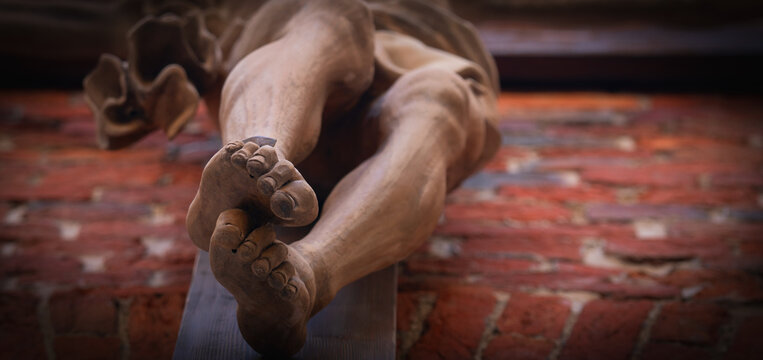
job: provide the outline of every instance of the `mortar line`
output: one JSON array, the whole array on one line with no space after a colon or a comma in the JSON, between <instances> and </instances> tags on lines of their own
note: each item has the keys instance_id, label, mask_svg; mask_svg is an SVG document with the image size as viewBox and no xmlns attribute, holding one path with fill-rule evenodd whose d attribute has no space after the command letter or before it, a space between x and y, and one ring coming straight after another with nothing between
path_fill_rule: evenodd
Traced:
<instances>
[{"instance_id":1,"label":"mortar line","mask_svg":"<svg viewBox=\"0 0 763 360\"><path fill-rule=\"evenodd\" d=\"M658 317L661 312L664 302L660 301L656 301L643 323L641 330L637 338L637 341L630 358L630 360L640 360L643 350L651 336L651 331Z\"/></svg>"},{"instance_id":2,"label":"mortar line","mask_svg":"<svg viewBox=\"0 0 763 360\"><path fill-rule=\"evenodd\" d=\"M474 356L474 360L481 360L484 351L489 343L495 335L495 332L497 328L497 321L504 311L507 305L510 295L502 292L496 292L494 295L497 301L492 311L485 320L485 327L481 336L479 344Z\"/></svg>"}]
</instances>

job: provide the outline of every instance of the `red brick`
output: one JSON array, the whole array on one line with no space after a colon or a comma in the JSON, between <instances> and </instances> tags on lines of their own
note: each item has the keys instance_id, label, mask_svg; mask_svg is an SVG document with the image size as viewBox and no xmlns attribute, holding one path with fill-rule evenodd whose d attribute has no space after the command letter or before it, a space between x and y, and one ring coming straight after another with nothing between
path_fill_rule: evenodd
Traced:
<instances>
[{"instance_id":1,"label":"red brick","mask_svg":"<svg viewBox=\"0 0 763 360\"><path fill-rule=\"evenodd\" d=\"M672 204L664 205L630 204L632 205L611 204L597 203L586 205L586 216L590 219L596 221L628 221L643 218L657 218L683 220L703 220L709 217L707 210L699 207Z\"/></svg>"},{"instance_id":2,"label":"red brick","mask_svg":"<svg viewBox=\"0 0 763 360\"><path fill-rule=\"evenodd\" d=\"M180 292L170 293L149 293L136 296L131 303L128 325L128 333L130 345L130 357L134 359L147 359L170 358L172 355L185 302L185 294Z\"/></svg>"},{"instance_id":3,"label":"red brick","mask_svg":"<svg viewBox=\"0 0 763 360\"><path fill-rule=\"evenodd\" d=\"M754 186L758 187L763 186L763 175L757 170L752 170L748 171L742 171L734 173L720 174L713 174L710 178L710 182L713 187L731 187Z\"/></svg>"},{"instance_id":4,"label":"red brick","mask_svg":"<svg viewBox=\"0 0 763 360\"><path fill-rule=\"evenodd\" d=\"M421 294L417 292L398 292L397 297L396 318L397 316L397 332L405 331L409 331L421 296Z\"/></svg>"},{"instance_id":5,"label":"red brick","mask_svg":"<svg viewBox=\"0 0 763 360\"><path fill-rule=\"evenodd\" d=\"M124 219L132 219L136 220L140 217L150 215L151 211L150 207L146 205L133 204L129 205L103 202L95 203L88 202L84 203L62 202L57 202L53 203L37 203L29 207L26 215L30 218L34 218L62 220L83 221L115 220Z\"/></svg>"},{"instance_id":6,"label":"red brick","mask_svg":"<svg viewBox=\"0 0 763 360\"><path fill-rule=\"evenodd\" d=\"M178 185L160 187L154 186L145 186L107 187L102 189L102 194L100 197L100 201L113 203L140 204L158 203L165 204L177 204L187 209L194 197L198 188L198 184L189 186L176 186Z\"/></svg>"},{"instance_id":7,"label":"red brick","mask_svg":"<svg viewBox=\"0 0 763 360\"><path fill-rule=\"evenodd\" d=\"M662 135L660 136L655 136L645 137L639 140L639 147L643 147L652 151L670 151L683 148L706 148L710 147L717 148L722 148L730 146L729 142L726 142L711 138L705 137L686 135Z\"/></svg>"},{"instance_id":8,"label":"red brick","mask_svg":"<svg viewBox=\"0 0 763 360\"><path fill-rule=\"evenodd\" d=\"M746 318L742 323L737 330L733 341L724 359L727 360L742 360L759 358L763 351L763 343L760 338L763 333L763 316L758 315Z\"/></svg>"},{"instance_id":9,"label":"red brick","mask_svg":"<svg viewBox=\"0 0 763 360\"><path fill-rule=\"evenodd\" d=\"M504 290L511 291L530 289L543 289L573 291L589 291L616 298L646 297L651 298L670 298L680 294L680 287L666 285L652 279L635 277L619 269L593 268L591 267L558 263L554 271L533 273L522 273L498 275L485 275L479 283L497 287Z\"/></svg>"},{"instance_id":10,"label":"red brick","mask_svg":"<svg viewBox=\"0 0 763 360\"><path fill-rule=\"evenodd\" d=\"M584 237L600 237L633 236L634 232L633 226L629 224L603 224L583 225L557 224L550 226L546 224L522 226L508 226L502 223L494 221L477 221L455 220L446 222L436 228L435 233L443 236L486 238L510 238L525 237L530 238L549 237L577 238Z\"/></svg>"},{"instance_id":11,"label":"red brick","mask_svg":"<svg viewBox=\"0 0 763 360\"><path fill-rule=\"evenodd\" d=\"M686 187L690 187L696 184L697 180L697 175L689 173L673 172L663 171L659 172L655 172L639 167L626 167L614 168L609 167L600 169L586 169L582 174L584 180L588 182L615 185L638 186Z\"/></svg>"},{"instance_id":12,"label":"red brick","mask_svg":"<svg viewBox=\"0 0 763 360\"><path fill-rule=\"evenodd\" d=\"M62 283L72 283L76 281L80 275L81 265L79 261L68 257L51 254L42 254L34 253L32 254L17 254L0 262L0 272L5 277L9 277L13 276L18 277L20 283L25 284L43 282L51 284Z\"/></svg>"},{"instance_id":13,"label":"red brick","mask_svg":"<svg viewBox=\"0 0 763 360\"><path fill-rule=\"evenodd\" d=\"M120 339L116 337L73 336L59 336L55 338L54 349L57 359L87 360L116 359L121 359Z\"/></svg>"},{"instance_id":14,"label":"red brick","mask_svg":"<svg viewBox=\"0 0 763 360\"><path fill-rule=\"evenodd\" d=\"M461 244L461 254L466 255L493 256L498 255L515 255L534 256L538 255L546 258L557 259L577 260L581 259L580 248L582 245L582 237L547 236L541 229L535 233L524 236L493 238L471 238Z\"/></svg>"},{"instance_id":15,"label":"red brick","mask_svg":"<svg viewBox=\"0 0 763 360\"><path fill-rule=\"evenodd\" d=\"M695 162L700 161L704 161L721 162L733 158L735 162L742 163L753 164L763 161L763 153L758 149L750 147L743 147L711 148L710 149L700 148L677 149L671 153L671 158L677 161Z\"/></svg>"},{"instance_id":16,"label":"red brick","mask_svg":"<svg viewBox=\"0 0 763 360\"><path fill-rule=\"evenodd\" d=\"M501 201L499 202L485 202L466 204L453 204L446 206L445 213L446 218L450 220L503 220L526 221L539 221L546 220L551 221L566 220L571 216L571 212L566 208L557 204L547 203L531 203L519 201Z\"/></svg>"},{"instance_id":17,"label":"red brick","mask_svg":"<svg viewBox=\"0 0 763 360\"><path fill-rule=\"evenodd\" d=\"M500 334L491 340L483 354L483 359L490 360L536 360L547 359L555 345L553 342L545 339L539 339L510 334Z\"/></svg>"},{"instance_id":18,"label":"red brick","mask_svg":"<svg viewBox=\"0 0 763 360\"><path fill-rule=\"evenodd\" d=\"M712 359L714 354L711 348L705 348L690 346L674 343L648 343L642 351L641 358L644 359L659 359L682 360L699 360Z\"/></svg>"},{"instance_id":19,"label":"red brick","mask_svg":"<svg viewBox=\"0 0 763 360\"><path fill-rule=\"evenodd\" d=\"M161 148L143 149L127 149L119 151L105 151L101 149L90 147L71 147L49 152L45 156L46 161L58 165L70 165L94 163L112 162L122 164L159 163L165 154L165 150Z\"/></svg>"},{"instance_id":20,"label":"red brick","mask_svg":"<svg viewBox=\"0 0 763 360\"><path fill-rule=\"evenodd\" d=\"M652 306L652 302L644 301L626 301L592 300L583 309L561 354L560 359L604 359L609 360L628 359L633 349L643 323Z\"/></svg>"},{"instance_id":21,"label":"red brick","mask_svg":"<svg viewBox=\"0 0 763 360\"><path fill-rule=\"evenodd\" d=\"M477 348L486 324L486 318L493 310L496 300L492 292L488 289L468 287L460 287L447 289L439 293L435 306L427 320L428 330L413 347L409 352L409 358L414 359L427 359L431 358L448 359L464 359L473 357Z\"/></svg>"},{"instance_id":22,"label":"red brick","mask_svg":"<svg viewBox=\"0 0 763 360\"><path fill-rule=\"evenodd\" d=\"M490 161L485 165L484 169L490 171L508 171L508 163L513 160L516 161L525 161L529 159L533 156L533 152L525 148L509 146L502 146Z\"/></svg>"},{"instance_id":23,"label":"red brick","mask_svg":"<svg viewBox=\"0 0 763 360\"><path fill-rule=\"evenodd\" d=\"M757 193L753 189L745 188L730 188L726 189L701 190L697 189L651 189L639 197L639 202L649 204L682 204L693 205L716 206L739 205L755 205Z\"/></svg>"},{"instance_id":24,"label":"red brick","mask_svg":"<svg viewBox=\"0 0 763 360\"><path fill-rule=\"evenodd\" d=\"M525 187L505 186L500 188L499 195L512 198L540 200L549 202L570 203L605 202L614 202L616 199L615 189L599 186L561 187L541 186L543 187Z\"/></svg>"},{"instance_id":25,"label":"red brick","mask_svg":"<svg viewBox=\"0 0 763 360\"><path fill-rule=\"evenodd\" d=\"M720 328L726 322L728 315L723 309L716 305L708 304L686 303L671 303L665 305L662 309L658 318L652 329L651 334L653 339L689 343L693 343L710 345L716 343L720 334Z\"/></svg>"},{"instance_id":26,"label":"red brick","mask_svg":"<svg viewBox=\"0 0 763 360\"><path fill-rule=\"evenodd\" d=\"M30 221L25 221L20 224L0 224L0 239L5 241L12 242L21 245L35 244L44 241L51 241L60 240L60 229L54 221L47 219L37 219Z\"/></svg>"},{"instance_id":27,"label":"red brick","mask_svg":"<svg viewBox=\"0 0 763 360\"><path fill-rule=\"evenodd\" d=\"M606 253L614 256L633 261L675 261L696 258L708 259L721 258L725 256L730 256L731 250L730 246L723 242L716 239L677 239L641 240L634 238L608 238L606 245Z\"/></svg>"},{"instance_id":28,"label":"red brick","mask_svg":"<svg viewBox=\"0 0 763 360\"><path fill-rule=\"evenodd\" d=\"M464 276L475 274L506 274L511 272L526 271L537 265L536 261L517 259L472 258L459 257L446 259L413 257L405 261L406 271L412 274L423 273L429 273Z\"/></svg>"},{"instance_id":29,"label":"red brick","mask_svg":"<svg viewBox=\"0 0 763 360\"><path fill-rule=\"evenodd\" d=\"M700 300L712 300L716 301L721 300L727 301L746 302L763 300L763 291L757 278L743 271L719 269L701 269L697 270L677 270L666 276L656 279L663 284L684 288L697 288L698 293L692 298Z\"/></svg>"},{"instance_id":30,"label":"red brick","mask_svg":"<svg viewBox=\"0 0 763 360\"><path fill-rule=\"evenodd\" d=\"M644 109L644 98L639 96L614 94L594 93L510 93L503 92L500 96L498 102L499 111L504 112L516 109L527 110L541 110L545 111L550 110L611 110L632 111Z\"/></svg>"},{"instance_id":31,"label":"red brick","mask_svg":"<svg viewBox=\"0 0 763 360\"><path fill-rule=\"evenodd\" d=\"M75 290L70 292L54 294L49 301L49 305L51 320L55 330L58 334L67 333L93 333L101 335L112 335L116 334L117 314L116 301L108 293L91 291Z\"/></svg>"},{"instance_id":32,"label":"red brick","mask_svg":"<svg viewBox=\"0 0 763 360\"><path fill-rule=\"evenodd\" d=\"M0 96L0 108L5 109L9 107L17 107L23 109L23 114L25 118L56 118L87 117L91 116L90 111L83 99L81 94L72 95L72 92L59 90L45 91L36 90L32 91L24 91L14 90L12 91L4 91Z\"/></svg>"},{"instance_id":33,"label":"red brick","mask_svg":"<svg viewBox=\"0 0 763 360\"><path fill-rule=\"evenodd\" d=\"M0 359L46 359L42 334L37 316L37 306L38 300L34 295L23 293L5 293L0 293L0 339Z\"/></svg>"},{"instance_id":34,"label":"red brick","mask_svg":"<svg viewBox=\"0 0 763 360\"><path fill-rule=\"evenodd\" d=\"M755 171L754 165L744 165L736 163L721 162L713 163L701 163L658 163L627 167L617 166L588 167L582 173L583 179L590 182L618 185L641 185L671 187L691 187L697 184L699 175L712 174L714 178L726 175L737 176L740 172Z\"/></svg>"},{"instance_id":35,"label":"red brick","mask_svg":"<svg viewBox=\"0 0 763 360\"><path fill-rule=\"evenodd\" d=\"M133 220L129 219L119 219L121 220L91 222L83 223L80 232L80 237L85 238L127 238L136 239L145 236L150 236L170 238L180 238L188 234L183 225L153 225L145 223L137 223Z\"/></svg>"},{"instance_id":36,"label":"red brick","mask_svg":"<svg viewBox=\"0 0 763 360\"><path fill-rule=\"evenodd\" d=\"M560 297L546 296L536 296L519 293L512 293L505 309L497 323L498 330L502 333L517 333L529 337L535 337L540 336L553 342L560 337L565 323L570 313L570 305L568 301Z\"/></svg>"}]
</instances>

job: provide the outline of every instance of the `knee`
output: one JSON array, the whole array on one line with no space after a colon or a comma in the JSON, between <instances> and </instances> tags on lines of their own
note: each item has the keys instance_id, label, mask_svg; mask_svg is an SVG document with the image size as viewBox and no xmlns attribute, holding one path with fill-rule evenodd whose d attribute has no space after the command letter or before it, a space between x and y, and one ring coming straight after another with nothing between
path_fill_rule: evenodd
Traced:
<instances>
[{"instance_id":1,"label":"knee","mask_svg":"<svg viewBox=\"0 0 763 360\"><path fill-rule=\"evenodd\" d=\"M426 105L442 107L457 116L462 115L468 107L468 87L463 79L453 72L435 67L426 67L409 72L400 78L389 91L390 96L389 103L393 103L398 106L405 106L409 104L416 106Z\"/></svg>"},{"instance_id":2,"label":"knee","mask_svg":"<svg viewBox=\"0 0 763 360\"><path fill-rule=\"evenodd\" d=\"M435 127L462 132L465 120L468 116L469 99L468 92L468 86L463 79L453 72L435 67L426 67L409 72L396 81L392 88L388 91L382 111L394 118L415 118L418 124L433 122Z\"/></svg>"},{"instance_id":3,"label":"knee","mask_svg":"<svg viewBox=\"0 0 763 360\"><path fill-rule=\"evenodd\" d=\"M354 90L365 90L370 84L373 79L373 71L374 27L373 18L369 8L360 0L301 0L303 5L295 16L290 20L285 32L292 35L296 39L310 39L311 43L319 48L318 61L325 64L326 74L335 84L345 89Z\"/></svg>"}]
</instances>

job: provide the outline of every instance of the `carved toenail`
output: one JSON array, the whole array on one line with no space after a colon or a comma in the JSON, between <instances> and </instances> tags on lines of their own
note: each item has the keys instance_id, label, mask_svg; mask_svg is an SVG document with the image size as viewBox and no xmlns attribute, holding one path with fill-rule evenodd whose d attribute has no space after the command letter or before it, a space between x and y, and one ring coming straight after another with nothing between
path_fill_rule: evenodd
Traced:
<instances>
[{"instance_id":1,"label":"carved toenail","mask_svg":"<svg viewBox=\"0 0 763 360\"><path fill-rule=\"evenodd\" d=\"M266 195L270 195L275 191L276 183L275 179L272 179L274 178L268 176L268 177L261 178L261 182L259 185L261 192Z\"/></svg>"},{"instance_id":2,"label":"carved toenail","mask_svg":"<svg viewBox=\"0 0 763 360\"><path fill-rule=\"evenodd\" d=\"M246 241L239 247L238 251L242 257L246 258L250 258L255 253L256 249L256 244L254 244L248 241Z\"/></svg>"},{"instance_id":3,"label":"carved toenail","mask_svg":"<svg viewBox=\"0 0 763 360\"><path fill-rule=\"evenodd\" d=\"M231 161L235 164L239 166L243 166L247 163L247 159L246 155L241 153L242 152L237 152L231 157Z\"/></svg>"},{"instance_id":4,"label":"carved toenail","mask_svg":"<svg viewBox=\"0 0 763 360\"><path fill-rule=\"evenodd\" d=\"M282 273L278 272L273 272L269 278L268 277L268 282L271 287L278 289L282 288L287 281L286 275Z\"/></svg>"},{"instance_id":5,"label":"carved toenail","mask_svg":"<svg viewBox=\"0 0 763 360\"><path fill-rule=\"evenodd\" d=\"M276 215L283 219L287 219L291 217L293 209L297 207L296 201L291 195L286 192L279 192L273 196L272 200L274 205L276 205L272 209Z\"/></svg>"},{"instance_id":6,"label":"carved toenail","mask_svg":"<svg viewBox=\"0 0 763 360\"><path fill-rule=\"evenodd\" d=\"M268 275L270 266L268 261L265 259L257 259L251 264L252 271L258 278L263 279Z\"/></svg>"},{"instance_id":7,"label":"carved toenail","mask_svg":"<svg viewBox=\"0 0 763 360\"><path fill-rule=\"evenodd\" d=\"M258 174L262 172L265 167L264 160L265 162L265 160L264 156L257 154L248 159L247 164L247 168L251 171L249 172L254 172Z\"/></svg>"},{"instance_id":8,"label":"carved toenail","mask_svg":"<svg viewBox=\"0 0 763 360\"><path fill-rule=\"evenodd\" d=\"M230 142L225 146L225 150L230 153L232 153L235 151L239 150L243 145L242 143L238 142Z\"/></svg>"},{"instance_id":9,"label":"carved toenail","mask_svg":"<svg viewBox=\"0 0 763 360\"><path fill-rule=\"evenodd\" d=\"M281 295L283 298L290 299L294 297L297 291L297 287L292 284L288 284L281 290Z\"/></svg>"}]
</instances>

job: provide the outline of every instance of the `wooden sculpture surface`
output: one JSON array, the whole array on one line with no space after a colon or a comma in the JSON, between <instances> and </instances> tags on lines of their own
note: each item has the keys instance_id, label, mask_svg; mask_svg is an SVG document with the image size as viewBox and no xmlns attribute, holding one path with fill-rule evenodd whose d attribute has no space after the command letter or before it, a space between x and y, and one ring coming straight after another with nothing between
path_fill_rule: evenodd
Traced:
<instances>
[{"instance_id":1,"label":"wooden sculpture surface","mask_svg":"<svg viewBox=\"0 0 763 360\"><path fill-rule=\"evenodd\" d=\"M307 320L330 302L339 289L357 279L403 259L431 235L443 208L445 195L479 167L498 149L499 137L495 127L495 99L498 88L496 69L471 26L451 14L444 3L437 6L427 1L277 0L256 2L233 2L206 9L179 5L138 22L129 33L128 61L106 54L84 82L87 99L97 118L99 144L106 148L120 148L159 128L173 137L194 114L200 98L217 116L225 145L206 164L197 194L188 211L187 225L191 238L199 248L209 251L213 275L237 298L239 328L249 344L261 354L290 355L302 348ZM280 242L278 233L285 227L307 227L303 238L291 243Z\"/></svg>"}]
</instances>

